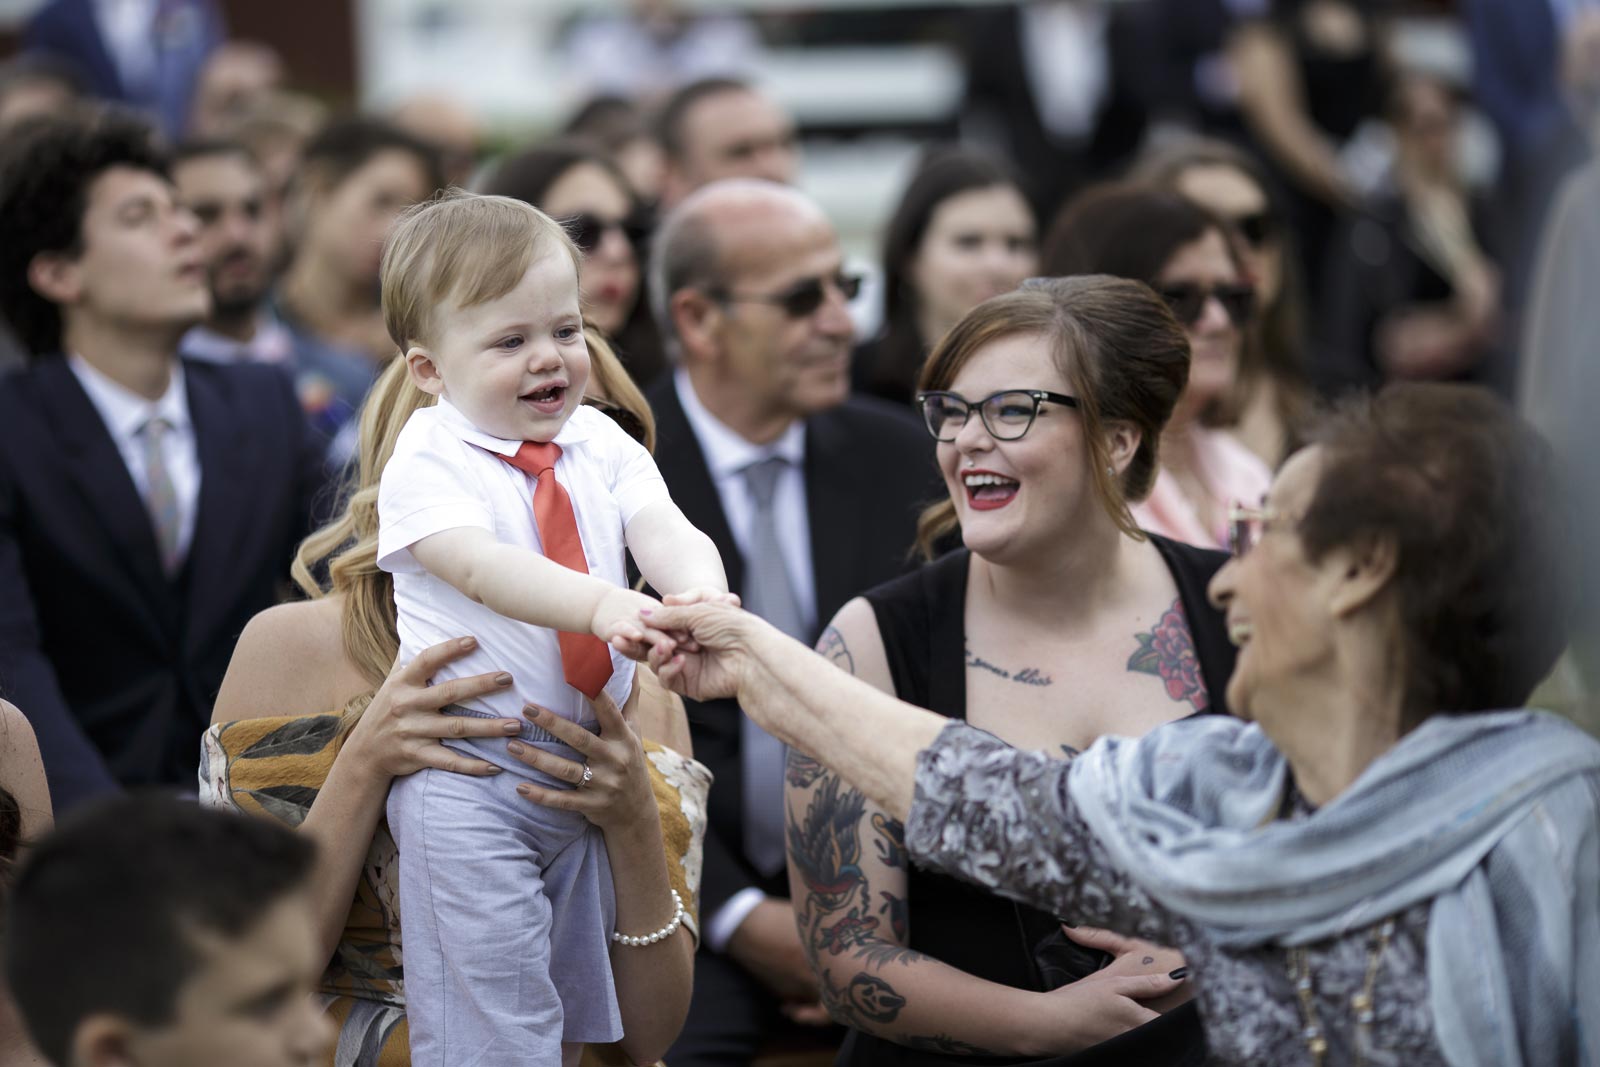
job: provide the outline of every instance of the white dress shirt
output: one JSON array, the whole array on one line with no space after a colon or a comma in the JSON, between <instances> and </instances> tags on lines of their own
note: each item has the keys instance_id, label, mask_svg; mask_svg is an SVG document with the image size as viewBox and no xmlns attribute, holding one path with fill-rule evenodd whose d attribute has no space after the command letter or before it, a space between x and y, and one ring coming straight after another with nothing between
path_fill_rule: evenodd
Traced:
<instances>
[{"instance_id":1,"label":"white dress shirt","mask_svg":"<svg viewBox=\"0 0 1600 1067\"><path fill-rule=\"evenodd\" d=\"M776 454L789 462L776 483L773 508L789 578L808 628L816 623L816 599L804 475L805 433L803 422L797 421L774 442L763 445L752 444L718 419L700 401L685 370L675 371L675 382L684 414L701 449L738 549L748 558L756 507L750 496L743 469Z\"/></svg>"},{"instance_id":2,"label":"white dress shirt","mask_svg":"<svg viewBox=\"0 0 1600 1067\"><path fill-rule=\"evenodd\" d=\"M178 502L179 524L177 558L182 561L187 556L193 537L202 475L193 425L187 403L185 383L181 362L174 361L170 383L164 395L154 402L113 381L77 354L67 356L68 365L84 389L117 446L141 499L148 499L149 479L145 461L145 439L140 430L155 416L165 419L170 428L161 439L161 455Z\"/></svg>"},{"instance_id":3,"label":"white dress shirt","mask_svg":"<svg viewBox=\"0 0 1600 1067\"><path fill-rule=\"evenodd\" d=\"M756 510L742 471L751 464L777 454L790 461L777 482L773 505L786 565L798 605L809 627L816 624L816 597L804 476L805 431L803 422L798 421L773 443L754 445L711 414L697 396L686 370L675 371L675 384L685 416L702 451L740 554L748 556ZM737 893L703 923L707 946L721 953L739 926L766 896L759 888L751 887Z\"/></svg>"},{"instance_id":4,"label":"white dress shirt","mask_svg":"<svg viewBox=\"0 0 1600 1067\"><path fill-rule=\"evenodd\" d=\"M378 566L393 574L402 660L437 643L471 634L479 647L434 675L434 682L503 670L515 677L512 689L460 702L467 709L518 720L526 703L542 706L571 721L588 724L595 719L583 694L565 682L557 631L501 616L423 569L409 550L417 541L451 528L482 528L504 543L543 553L532 509L535 479L499 457L514 455L524 442L503 440L480 431L455 407L443 399L410 415L380 482ZM570 498L590 575L626 588L624 527L645 507L671 497L649 453L599 410L581 405L552 440L562 449L554 474ZM613 674L605 689L621 707L633 686L634 663L611 648Z\"/></svg>"},{"instance_id":5,"label":"white dress shirt","mask_svg":"<svg viewBox=\"0 0 1600 1067\"><path fill-rule=\"evenodd\" d=\"M1051 134L1068 141L1084 140L1093 134L1098 114L1109 90L1111 68L1107 38L1110 15L1102 3L1056 2L1027 4L1020 11L1022 46L1025 70L1042 123Z\"/></svg>"}]
</instances>

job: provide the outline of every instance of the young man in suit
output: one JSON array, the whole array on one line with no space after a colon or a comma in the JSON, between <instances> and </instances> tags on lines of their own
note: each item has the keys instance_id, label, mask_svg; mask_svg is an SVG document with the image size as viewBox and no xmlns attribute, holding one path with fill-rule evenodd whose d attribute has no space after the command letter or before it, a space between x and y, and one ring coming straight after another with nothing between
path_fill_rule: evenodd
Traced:
<instances>
[{"instance_id":1,"label":"young man in suit","mask_svg":"<svg viewBox=\"0 0 1600 1067\"><path fill-rule=\"evenodd\" d=\"M143 121L109 112L33 124L14 135L0 164L0 311L36 358L0 384L0 694L22 708L37 732L57 811L118 785L167 784L194 788L199 741L236 638L250 617L276 601L294 546L308 530L311 501L321 487L321 451L306 428L287 377L273 366L182 363L176 354L180 337L210 310L192 215L177 205L163 159Z\"/></svg>"},{"instance_id":2,"label":"young man in suit","mask_svg":"<svg viewBox=\"0 0 1600 1067\"><path fill-rule=\"evenodd\" d=\"M835 232L817 205L795 189L744 178L714 183L692 194L668 217L656 239L650 274L652 303L677 367L650 392L658 430L657 461L678 505L719 547L733 591L755 612L802 640L815 641L822 626L849 598L905 570L920 508L939 493L930 439L911 413L874 400L848 398L852 326L848 306L859 281L846 275ZM713 770L701 911L705 936L688 1023L667 1060L679 1067L744 1063L791 1018L822 1022L815 979L804 957L787 896L782 811L783 747L743 717L735 703L723 700L690 708L696 755Z\"/></svg>"}]
</instances>

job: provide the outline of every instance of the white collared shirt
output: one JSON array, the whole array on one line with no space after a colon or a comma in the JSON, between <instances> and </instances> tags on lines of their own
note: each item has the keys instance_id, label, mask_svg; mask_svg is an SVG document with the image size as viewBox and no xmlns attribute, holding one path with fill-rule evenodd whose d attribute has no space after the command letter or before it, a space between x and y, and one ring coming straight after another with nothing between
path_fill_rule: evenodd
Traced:
<instances>
[{"instance_id":1,"label":"white collared shirt","mask_svg":"<svg viewBox=\"0 0 1600 1067\"><path fill-rule=\"evenodd\" d=\"M756 511L742 470L775 454L789 461L776 484L773 506L777 528L789 576L802 616L809 628L816 625L816 603L807 500L804 477L805 441L804 422L796 420L776 441L765 445L752 444L718 419L700 401L685 370L676 370L674 381L687 420L701 448L740 554L748 560Z\"/></svg>"},{"instance_id":2,"label":"white collared shirt","mask_svg":"<svg viewBox=\"0 0 1600 1067\"><path fill-rule=\"evenodd\" d=\"M409 547L443 530L467 527L489 530L499 542L543 553L532 509L535 480L499 457L514 455L524 442L500 439L480 431L446 399L413 413L401 431L380 483L378 566L393 574L402 659L408 659L435 643L468 635L477 638L478 648L435 675L434 681L502 670L514 675L512 689L461 702L468 709L519 720L524 704L537 704L573 722L588 723L594 718L582 694L565 683L556 631L503 617L422 569ZM626 586L624 527L648 505L671 498L650 454L600 411L580 405L553 439L562 450L554 474L570 497L590 574L615 585ZM605 689L621 706L632 688L634 664L612 649L613 676Z\"/></svg>"},{"instance_id":3,"label":"white collared shirt","mask_svg":"<svg viewBox=\"0 0 1600 1067\"><path fill-rule=\"evenodd\" d=\"M149 475L145 460L146 442L140 430L154 417L163 417L171 428L161 440L161 456L178 503L179 527L177 553L180 560L186 557L193 539L202 476L195 433L187 402L185 382L181 362L175 360L168 388L159 400L150 401L109 378L76 353L67 355L68 365L106 426L123 459L141 499L148 499Z\"/></svg>"}]
</instances>

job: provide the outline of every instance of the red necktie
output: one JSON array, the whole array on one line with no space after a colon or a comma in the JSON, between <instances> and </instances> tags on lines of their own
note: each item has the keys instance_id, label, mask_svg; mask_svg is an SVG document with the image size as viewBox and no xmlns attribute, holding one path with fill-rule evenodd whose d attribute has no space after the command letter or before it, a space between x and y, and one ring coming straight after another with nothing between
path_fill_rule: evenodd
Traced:
<instances>
[{"instance_id":1,"label":"red necktie","mask_svg":"<svg viewBox=\"0 0 1600 1067\"><path fill-rule=\"evenodd\" d=\"M506 462L537 479L531 507L546 558L581 573L588 574L586 558L569 496L554 475L554 467L561 454L561 448L553 443L524 442L514 456L500 456ZM566 682L592 699L596 698L612 675L612 661L607 643L592 634L560 631L558 637Z\"/></svg>"}]
</instances>

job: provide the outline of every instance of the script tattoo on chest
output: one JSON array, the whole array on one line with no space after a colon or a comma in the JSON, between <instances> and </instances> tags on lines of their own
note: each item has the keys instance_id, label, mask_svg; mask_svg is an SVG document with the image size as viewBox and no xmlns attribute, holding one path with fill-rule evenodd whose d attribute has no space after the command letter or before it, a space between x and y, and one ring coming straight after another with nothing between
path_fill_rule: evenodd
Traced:
<instances>
[{"instance_id":1,"label":"script tattoo on chest","mask_svg":"<svg viewBox=\"0 0 1600 1067\"><path fill-rule=\"evenodd\" d=\"M1187 702L1196 711L1206 708L1210 702L1180 598L1176 598L1151 631L1134 635L1139 646L1127 662L1127 671L1152 675L1162 679L1169 698L1176 702Z\"/></svg>"},{"instance_id":2,"label":"script tattoo on chest","mask_svg":"<svg viewBox=\"0 0 1600 1067\"><path fill-rule=\"evenodd\" d=\"M1028 667L1013 671L1001 667L983 658L971 650L970 645L964 644L965 661L968 668L980 670L991 674L999 678L1030 687L1046 687L1053 685L1053 677L1036 668Z\"/></svg>"}]
</instances>

